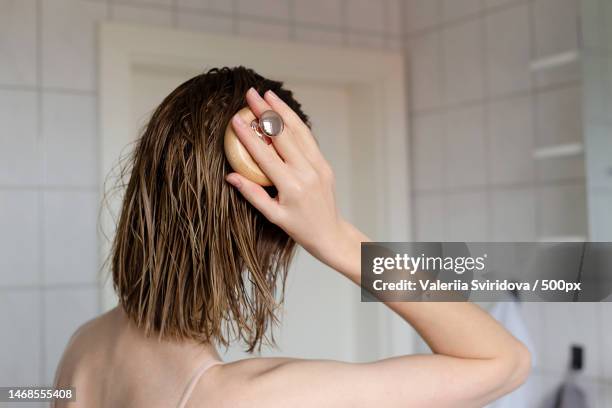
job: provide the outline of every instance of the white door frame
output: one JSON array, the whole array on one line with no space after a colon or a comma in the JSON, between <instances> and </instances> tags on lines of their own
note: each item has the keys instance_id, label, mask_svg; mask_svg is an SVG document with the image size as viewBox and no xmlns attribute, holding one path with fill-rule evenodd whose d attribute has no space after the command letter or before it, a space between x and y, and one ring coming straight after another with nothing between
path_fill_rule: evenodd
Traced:
<instances>
[{"instance_id":1,"label":"white door frame","mask_svg":"<svg viewBox=\"0 0 612 408\"><path fill-rule=\"evenodd\" d=\"M351 137L360 139L360 146L367 145L372 149L353 149L352 161L358 164L353 169L356 179L367 176L377 191L359 191L359 185L355 186L355 197L371 194L372 201L363 208L360 218L367 225L360 225L373 239L388 241L405 241L410 239L410 224L408 146L403 58L400 52L366 50L312 45L233 36L223 36L161 28L103 22L100 27L99 107L100 111L100 162L99 185L104 189L106 177L115 167L123 148L136 137L131 134L131 73L135 67L182 69L200 72L211 67L245 65L270 78L294 81L311 81L347 86L351 96ZM382 346L387 349L385 354L411 350L412 344L405 344L412 336L406 332L405 324L400 325L391 318L382 319L381 328L390 339ZM108 238L114 229L114 222L107 212L102 210L99 255L101 260L105 260L110 248ZM101 297L103 308L113 307L115 301L109 281L102 281ZM107 274L107 270L102 270L101 280Z\"/></svg>"}]
</instances>

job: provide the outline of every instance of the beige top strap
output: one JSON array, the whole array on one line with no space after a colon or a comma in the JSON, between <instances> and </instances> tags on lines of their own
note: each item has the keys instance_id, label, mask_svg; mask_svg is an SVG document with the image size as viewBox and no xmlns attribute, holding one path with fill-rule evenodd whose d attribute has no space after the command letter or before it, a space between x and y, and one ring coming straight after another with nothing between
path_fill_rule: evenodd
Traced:
<instances>
[{"instance_id":1,"label":"beige top strap","mask_svg":"<svg viewBox=\"0 0 612 408\"><path fill-rule=\"evenodd\" d=\"M197 384L204 373L210 368L216 365L222 364L222 362L217 360L209 360L200 366L196 371L192 377L185 390L177 407L180 408L184 408L189 400L194 389Z\"/></svg>"}]
</instances>

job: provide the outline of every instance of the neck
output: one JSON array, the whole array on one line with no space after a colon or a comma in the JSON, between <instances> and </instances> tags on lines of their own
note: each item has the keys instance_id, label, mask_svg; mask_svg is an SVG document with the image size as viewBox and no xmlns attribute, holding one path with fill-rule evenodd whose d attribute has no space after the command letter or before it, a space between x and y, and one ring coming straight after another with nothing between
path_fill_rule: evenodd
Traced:
<instances>
[{"instance_id":1,"label":"neck","mask_svg":"<svg viewBox=\"0 0 612 408\"><path fill-rule=\"evenodd\" d=\"M191 339L181 339L181 340L161 338L155 334L145 335L144 329L136 326L129 318L121 306L117 306L111 313L115 313L118 324L122 328L120 336L129 342L133 341L141 347L148 348L155 351L155 354L162 358L166 358L172 361L185 363L185 364L197 366L208 360L221 360L215 346L209 342L204 343Z\"/></svg>"}]
</instances>

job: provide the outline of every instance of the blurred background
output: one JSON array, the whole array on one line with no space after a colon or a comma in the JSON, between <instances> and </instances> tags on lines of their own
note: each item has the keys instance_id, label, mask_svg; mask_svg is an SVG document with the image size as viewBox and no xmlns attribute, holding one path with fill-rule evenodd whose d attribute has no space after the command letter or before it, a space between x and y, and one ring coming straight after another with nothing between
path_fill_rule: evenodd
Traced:
<instances>
[{"instance_id":1,"label":"blurred background","mask_svg":"<svg viewBox=\"0 0 612 408\"><path fill-rule=\"evenodd\" d=\"M410 218L408 236L421 241L612 241L612 1L601 0L0 0L0 328L0 386L50 384L63 348L74 329L106 308L101 290L98 215L101 200L100 139L104 126L100 118L100 43L98 27L105 22L218 34L238 39L262 39L400 56L404 63L407 173L399 176L409 190L406 212ZM536 359L533 373L524 388L528 403L514 406L545 407L568 375L570 347L578 344L584 352L583 367L575 376L591 407L612 407L612 308L609 303L522 303L518 309ZM387 355L400 350L428 351L416 337L407 334L410 344L396 348L376 323L378 314L365 306L346 307L359 301L359 291L339 289L343 294L321 292L315 284L288 293L288 306L310 300L344 302L339 316L350 316L355 324L333 326L333 320L326 321L323 336L337 337L330 343L347 346L342 350L326 349L327 340L308 330L290 329L278 353L360 360ZM326 152L340 158L352 142L346 127L334 126L334 117L325 117L325 106L348 110L342 91L295 84L296 96L303 99L317 130L317 121L345 136L323 145ZM146 115L165 93L188 77L153 72L140 77L141 98L133 102L134 134ZM306 310L296 313L316 329L321 316ZM358 345L358 333L369 340L370 350Z\"/></svg>"}]
</instances>

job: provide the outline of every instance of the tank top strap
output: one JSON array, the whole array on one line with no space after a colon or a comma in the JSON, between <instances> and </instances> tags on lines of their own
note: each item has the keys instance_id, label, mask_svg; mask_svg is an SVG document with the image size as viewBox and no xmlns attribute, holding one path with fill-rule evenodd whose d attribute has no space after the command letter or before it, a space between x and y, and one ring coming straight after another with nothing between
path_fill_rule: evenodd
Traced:
<instances>
[{"instance_id":1,"label":"tank top strap","mask_svg":"<svg viewBox=\"0 0 612 408\"><path fill-rule=\"evenodd\" d=\"M214 366L222 364L223 362L215 359L211 359L204 362L194 373L192 377L186 387L181 398L177 407L180 408L184 408L189 400L196 386L200 379L207 370Z\"/></svg>"}]
</instances>

